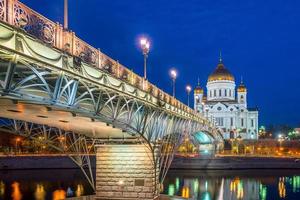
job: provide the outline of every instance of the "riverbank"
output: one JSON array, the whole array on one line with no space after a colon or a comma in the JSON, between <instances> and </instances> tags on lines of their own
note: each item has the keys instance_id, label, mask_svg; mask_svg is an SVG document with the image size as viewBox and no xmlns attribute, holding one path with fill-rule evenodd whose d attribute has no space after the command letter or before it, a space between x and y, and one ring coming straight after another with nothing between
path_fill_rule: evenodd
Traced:
<instances>
[{"instance_id":1,"label":"riverbank","mask_svg":"<svg viewBox=\"0 0 300 200\"><path fill-rule=\"evenodd\" d=\"M296 158L290 158L268 157L238 157L224 156L226 157L203 158L187 158L179 157L181 158L175 157L171 165L170 169L181 169L186 170L184 169L197 170L220 170L243 169L300 169L300 160Z\"/></svg>"}]
</instances>

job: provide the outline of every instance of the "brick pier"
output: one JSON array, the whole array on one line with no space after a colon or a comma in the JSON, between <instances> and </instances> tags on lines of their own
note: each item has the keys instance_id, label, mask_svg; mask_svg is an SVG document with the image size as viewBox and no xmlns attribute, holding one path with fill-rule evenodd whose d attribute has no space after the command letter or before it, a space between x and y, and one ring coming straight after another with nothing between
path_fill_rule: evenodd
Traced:
<instances>
[{"instance_id":1,"label":"brick pier","mask_svg":"<svg viewBox=\"0 0 300 200\"><path fill-rule=\"evenodd\" d=\"M157 198L159 193L159 183L158 179L159 175L159 167L156 165L156 173L153 161L153 154L145 145L141 144L113 144L109 145L97 145L96 162L96 199L100 199L115 200L120 199L133 200L135 199L152 200Z\"/></svg>"}]
</instances>

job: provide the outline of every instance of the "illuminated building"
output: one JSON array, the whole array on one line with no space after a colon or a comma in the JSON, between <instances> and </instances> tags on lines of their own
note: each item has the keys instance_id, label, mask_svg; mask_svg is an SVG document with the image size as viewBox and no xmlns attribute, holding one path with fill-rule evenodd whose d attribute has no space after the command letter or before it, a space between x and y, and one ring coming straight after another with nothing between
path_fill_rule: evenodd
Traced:
<instances>
[{"instance_id":1,"label":"illuminated building","mask_svg":"<svg viewBox=\"0 0 300 200\"><path fill-rule=\"evenodd\" d=\"M204 94L204 90L200 86L199 80L197 86L194 91L194 109L198 112L203 113L205 117L206 117L218 126L222 131L225 139L235 138L239 137L243 139L258 139L258 112L257 108L248 108L247 103L247 89L242 80L236 91L236 85L234 76L225 68L221 56L219 62L213 73L208 78L206 87L207 89L207 95Z\"/></svg>"}]
</instances>

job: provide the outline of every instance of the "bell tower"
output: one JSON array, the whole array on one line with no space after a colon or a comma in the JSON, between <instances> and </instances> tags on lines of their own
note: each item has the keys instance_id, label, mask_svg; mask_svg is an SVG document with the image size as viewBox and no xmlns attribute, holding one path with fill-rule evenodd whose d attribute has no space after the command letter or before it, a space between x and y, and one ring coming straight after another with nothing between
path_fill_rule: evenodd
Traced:
<instances>
[{"instance_id":1,"label":"bell tower","mask_svg":"<svg viewBox=\"0 0 300 200\"><path fill-rule=\"evenodd\" d=\"M241 76L241 82L239 86L238 85L237 94L237 99L238 103L242 105L247 108L247 89L244 83L243 84L243 80Z\"/></svg>"},{"instance_id":2,"label":"bell tower","mask_svg":"<svg viewBox=\"0 0 300 200\"><path fill-rule=\"evenodd\" d=\"M200 86L200 81L198 77L198 83L194 90L194 108L196 112L202 113L203 111L203 98L204 92L202 88Z\"/></svg>"}]
</instances>

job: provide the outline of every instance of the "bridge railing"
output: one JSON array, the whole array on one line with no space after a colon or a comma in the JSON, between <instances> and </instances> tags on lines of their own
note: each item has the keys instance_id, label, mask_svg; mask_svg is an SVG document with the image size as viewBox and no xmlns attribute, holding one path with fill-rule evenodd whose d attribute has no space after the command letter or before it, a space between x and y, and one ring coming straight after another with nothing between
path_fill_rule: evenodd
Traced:
<instances>
[{"instance_id":1,"label":"bridge railing","mask_svg":"<svg viewBox=\"0 0 300 200\"><path fill-rule=\"evenodd\" d=\"M124 66L117 61L104 54L100 50L93 47L76 36L74 32L68 30L64 30L62 25L54 22L48 19L25 5L17 0L0 0L0 20L9 24L20 28L47 44L78 58L80 62L84 62L97 68L107 72L113 76L133 85L138 88L149 93L159 99L173 106L177 109L188 113L190 117L197 118L200 116L195 111L181 102L133 72L133 71ZM202 120L210 124L203 116Z\"/></svg>"}]
</instances>

